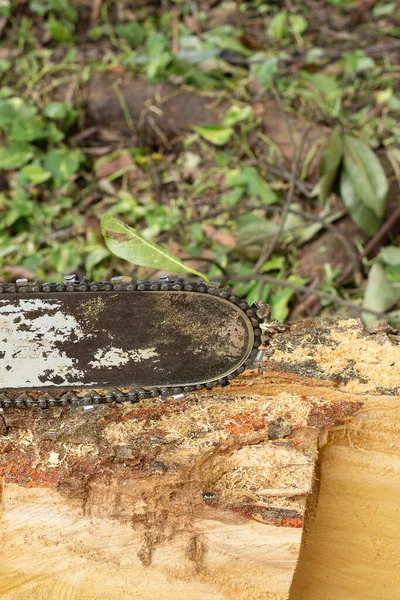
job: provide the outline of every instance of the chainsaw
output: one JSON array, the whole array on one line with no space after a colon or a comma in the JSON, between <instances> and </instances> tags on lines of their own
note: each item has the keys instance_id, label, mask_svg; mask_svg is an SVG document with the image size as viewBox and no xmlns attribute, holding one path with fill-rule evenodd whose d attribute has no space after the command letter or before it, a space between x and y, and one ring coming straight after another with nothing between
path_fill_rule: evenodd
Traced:
<instances>
[{"instance_id":1,"label":"chainsaw","mask_svg":"<svg viewBox=\"0 0 400 600\"><path fill-rule=\"evenodd\" d=\"M230 381L248 368L255 368L254 361L262 359L260 318L257 304L250 305L226 287L221 287L217 282L199 283L164 275L157 280L139 281L124 277L115 277L109 281L93 282L69 274L62 283L41 283L20 279L13 283L0 285L0 409L37 407L46 409L57 406L81 406L88 411L100 404L128 402L135 403L147 398L180 399L189 392L229 385Z\"/></svg>"}]
</instances>

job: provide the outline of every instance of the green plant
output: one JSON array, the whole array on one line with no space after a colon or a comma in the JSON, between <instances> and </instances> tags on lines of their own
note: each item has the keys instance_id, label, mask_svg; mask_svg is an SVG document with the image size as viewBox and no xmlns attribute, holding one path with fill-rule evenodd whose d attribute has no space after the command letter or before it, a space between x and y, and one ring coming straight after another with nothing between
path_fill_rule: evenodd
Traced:
<instances>
[{"instance_id":1,"label":"green plant","mask_svg":"<svg viewBox=\"0 0 400 600\"><path fill-rule=\"evenodd\" d=\"M318 188L320 200L324 203L333 189L338 189L345 205L354 222L369 235L373 235L381 224L384 213L388 188L387 177L379 160L371 148L357 138L348 134L343 134L337 127L332 133L323 155Z\"/></svg>"}]
</instances>

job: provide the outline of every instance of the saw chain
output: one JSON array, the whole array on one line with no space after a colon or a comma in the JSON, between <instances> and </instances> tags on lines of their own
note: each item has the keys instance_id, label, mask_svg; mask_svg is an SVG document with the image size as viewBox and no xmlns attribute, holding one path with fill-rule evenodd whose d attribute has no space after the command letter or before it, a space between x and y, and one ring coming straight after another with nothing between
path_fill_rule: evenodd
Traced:
<instances>
[{"instance_id":1,"label":"saw chain","mask_svg":"<svg viewBox=\"0 0 400 600\"><path fill-rule=\"evenodd\" d=\"M78 279L73 275L64 277L64 282L52 283L31 282L21 278L14 283L0 284L0 299L5 299L10 294L19 296L22 294L25 299L31 295L37 298L37 295L46 294L45 299L50 298L52 294L81 294L91 292L116 292L120 293L131 292L153 292L193 292L197 294L218 296L228 302L233 304L244 313L250 323L254 336L251 349L243 362L228 374L215 380L193 385L137 388L99 389L88 389L58 390L51 387L51 392L40 390L2 390L0 380L0 411L10 408L33 408L48 409L54 407L82 407L86 411L92 411L96 405L127 402L136 403L142 400L161 397L162 401L170 397L176 400L181 399L188 393L203 390L209 390L216 386L228 386L231 380L249 368L255 368L254 361L261 360L264 352L258 350L261 343L261 324L263 320L258 315L258 305L255 303L250 306L245 300L234 294L230 287L221 287L218 282L205 283L188 281L181 277L160 276L158 280L140 281L125 277L114 277L109 281L91 282L86 278Z\"/></svg>"}]
</instances>

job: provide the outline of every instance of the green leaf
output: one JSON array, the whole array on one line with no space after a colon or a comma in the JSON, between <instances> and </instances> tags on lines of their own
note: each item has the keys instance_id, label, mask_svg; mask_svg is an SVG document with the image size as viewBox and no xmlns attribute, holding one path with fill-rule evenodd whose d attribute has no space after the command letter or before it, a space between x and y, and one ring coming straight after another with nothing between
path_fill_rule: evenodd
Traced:
<instances>
[{"instance_id":1,"label":"green leaf","mask_svg":"<svg viewBox=\"0 0 400 600\"><path fill-rule=\"evenodd\" d=\"M341 134L338 128L335 128L331 134L327 145L324 151L321 163L320 171L319 192L319 198L321 202L325 202L330 193L343 157L343 147Z\"/></svg>"},{"instance_id":2,"label":"green leaf","mask_svg":"<svg viewBox=\"0 0 400 600\"><path fill-rule=\"evenodd\" d=\"M388 190L388 182L384 171L378 159L373 151L369 147L359 140L349 135L344 135L344 167L355 189L357 195L365 205L372 209L380 219L384 214L386 198Z\"/></svg>"},{"instance_id":3,"label":"green leaf","mask_svg":"<svg viewBox=\"0 0 400 600\"><path fill-rule=\"evenodd\" d=\"M53 39L57 42L68 42L73 39L74 25L69 21L57 19L52 16L51 15L46 25L48 32Z\"/></svg>"},{"instance_id":4,"label":"green leaf","mask_svg":"<svg viewBox=\"0 0 400 600\"><path fill-rule=\"evenodd\" d=\"M278 229L278 224L251 213L237 217L237 246L231 250L235 256L241 257L242 261L246 260L254 262L259 258L262 246L268 238L272 240Z\"/></svg>"},{"instance_id":5,"label":"green leaf","mask_svg":"<svg viewBox=\"0 0 400 600\"><path fill-rule=\"evenodd\" d=\"M372 58L365 54L365 52L357 49L350 53L344 53L344 68L347 73L353 74L372 69L375 65L375 62Z\"/></svg>"},{"instance_id":6,"label":"green leaf","mask_svg":"<svg viewBox=\"0 0 400 600\"><path fill-rule=\"evenodd\" d=\"M180 273L186 272L191 273L208 281L207 277L195 270L188 267L178 258L165 249L155 244L152 240L148 239L135 230L109 214L105 214L102 218L101 223L101 229L107 245L110 251L114 254L136 265Z\"/></svg>"},{"instance_id":7,"label":"green leaf","mask_svg":"<svg viewBox=\"0 0 400 600\"><path fill-rule=\"evenodd\" d=\"M28 117L22 116L17 116L12 123L10 135L8 137L9 141L14 142L27 142L42 139L47 137L46 125L41 117L37 116L32 116Z\"/></svg>"},{"instance_id":8,"label":"green leaf","mask_svg":"<svg viewBox=\"0 0 400 600\"><path fill-rule=\"evenodd\" d=\"M117 26L115 29L116 34L124 38L134 47L138 46L143 43L146 37L146 33L144 27L136 21L131 21L131 22Z\"/></svg>"},{"instance_id":9,"label":"green leaf","mask_svg":"<svg viewBox=\"0 0 400 600\"><path fill-rule=\"evenodd\" d=\"M51 173L40 166L36 165L26 165L21 169L20 174L23 178L27 179L30 183L34 184L40 184L46 181L52 177Z\"/></svg>"},{"instance_id":10,"label":"green leaf","mask_svg":"<svg viewBox=\"0 0 400 600\"><path fill-rule=\"evenodd\" d=\"M288 316L289 310L288 306L291 298L296 292L292 289L283 287L277 291L270 296L269 301L271 308L271 319L279 321L284 322ZM295 275L288 276L288 281L295 284L299 285L303 285L307 281Z\"/></svg>"},{"instance_id":11,"label":"green leaf","mask_svg":"<svg viewBox=\"0 0 400 600\"><path fill-rule=\"evenodd\" d=\"M13 92L12 88L11 88L7 86L4 86L0 88L0 97L1 99L6 98L10 98L8 97L12 96ZM4 59L5 60L1 60L1 64L8 63L9 65L12 64L8 61Z\"/></svg>"},{"instance_id":12,"label":"green leaf","mask_svg":"<svg viewBox=\"0 0 400 600\"><path fill-rule=\"evenodd\" d=\"M149 36L146 43L146 53L149 58L157 58L167 48L168 42L166 37L163 33L159 32Z\"/></svg>"},{"instance_id":13,"label":"green leaf","mask_svg":"<svg viewBox=\"0 0 400 600\"><path fill-rule=\"evenodd\" d=\"M50 9L59 14L63 16L69 20L74 21L77 19L78 14L77 9L73 5L77 3L70 0L48 0L48 2Z\"/></svg>"},{"instance_id":14,"label":"green leaf","mask_svg":"<svg viewBox=\"0 0 400 600\"><path fill-rule=\"evenodd\" d=\"M344 203L354 223L368 235L373 236L379 228L381 222L381 218L377 216L375 212L368 207L361 199L358 195L354 185L346 170L343 170L341 174L340 183L340 192Z\"/></svg>"},{"instance_id":15,"label":"green leaf","mask_svg":"<svg viewBox=\"0 0 400 600\"><path fill-rule=\"evenodd\" d=\"M13 224L20 219L24 219L30 217L34 214L36 206L31 197L21 188L17 188L13 198L10 202L10 209L7 213L3 220L2 225L9 228Z\"/></svg>"},{"instance_id":16,"label":"green leaf","mask_svg":"<svg viewBox=\"0 0 400 600\"><path fill-rule=\"evenodd\" d=\"M15 169L19 168L28 162L32 158L33 154L33 150L32 146L26 143L15 142L6 147L0 147L0 169Z\"/></svg>"},{"instance_id":17,"label":"green leaf","mask_svg":"<svg viewBox=\"0 0 400 600\"><path fill-rule=\"evenodd\" d=\"M395 266L400 266L400 247L388 246L380 249L379 257L388 265Z\"/></svg>"},{"instance_id":18,"label":"green leaf","mask_svg":"<svg viewBox=\"0 0 400 600\"><path fill-rule=\"evenodd\" d=\"M278 58L266 58L265 61L259 64L255 64L251 65L250 73L254 77L259 81L265 90L269 89L274 76L278 72L279 68Z\"/></svg>"},{"instance_id":19,"label":"green leaf","mask_svg":"<svg viewBox=\"0 0 400 600\"><path fill-rule=\"evenodd\" d=\"M251 106L247 105L243 107L240 107L234 104L228 111L224 117L222 121L222 125L228 127L232 126L240 122L249 118L253 114L253 110Z\"/></svg>"},{"instance_id":20,"label":"green leaf","mask_svg":"<svg viewBox=\"0 0 400 600\"><path fill-rule=\"evenodd\" d=\"M103 246L99 246L87 254L85 261L85 271L88 276L91 274L95 266L96 266L103 260L109 256L109 250Z\"/></svg>"},{"instance_id":21,"label":"green leaf","mask_svg":"<svg viewBox=\"0 0 400 600\"><path fill-rule=\"evenodd\" d=\"M290 14L289 17L289 22L292 28L292 29L295 33L300 34L304 32L307 28L308 24L307 20L301 15Z\"/></svg>"},{"instance_id":22,"label":"green leaf","mask_svg":"<svg viewBox=\"0 0 400 600\"><path fill-rule=\"evenodd\" d=\"M398 95L392 95L388 101L387 103L390 110L394 111L395 112L400 112L400 96Z\"/></svg>"},{"instance_id":23,"label":"green leaf","mask_svg":"<svg viewBox=\"0 0 400 600\"><path fill-rule=\"evenodd\" d=\"M213 126L194 126L193 128L201 137L210 142L216 145L221 146L226 144L230 139L233 133L233 127L226 127L219 125L215 125Z\"/></svg>"},{"instance_id":24,"label":"green leaf","mask_svg":"<svg viewBox=\"0 0 400 600\"><path fill-rule=\"evenodd\" d=\"M303 80L308 87L312 87L323 96L332 101L338 97L341 93L340 83L333 77L326 75L322 73L308 73L305 71L301 71L300 74L301 79Z\"/></svg>"},{"instance_id":25,"label":"green leaf","mask_svg":"<svg viewBox=\"0 0 400 600\"><path fill-rule=\"evenodd\" d=\"M57 101L49 103L44 110L44 115L51 119L64 119L68 115L70 111L70 107L67 103L63 102L55 102Z\"/></svg>"},{"instance_id":26,"label":"green leaf","mask_svg":"<svg viewBox=\"0 0 400 600\"><path fill-rule=\"evenodd\" d=\"M385 269L385 273L387 278L390 282L399 283L400 283L400 264L398 265L387 265Z\"/></svg>"},{"instance_id":27,"label":"green leaf","mask_svg":"<svg viewBox=\"0 0 400 600\"><path fill-rule=\"evenodd\" d=\"M286 267L286 258L283 256L273 256L273 257L268 260L268 261L264 263L260 270L260 273L265 273L276 270L280 271Z\"/></svg>"},{"instance_id":28,"label":"green leaf","mask_svg":"<svg viewBox=\"0 0 400 600\"><path fill-rule=\"evenodd\" d=\"M259 174L255 167L247 166L243 166L242 168L229 171L226 176L227 185L230 187L243 186L247 188L247 193L251 196L260 198L263 202L263 204L268 205L274 204L277 200L277 196L262 177Z\"/></svg>"},{"instance_id":29,"label":"green leaf","mask_svg":"<svg viewBox=\"0 0 400 600\"><path fill-rule=\"evenodd\" d=\"M385 1L387 2L379 3L373 8L372 13L375 19L376 18L384 17L391 14L392 14L396 6L396 2L389 2Z\"/></svg>"},{"instance_id":30,"label":"green leaf","mask_svg":"<svg viewBox=\"0 0 400 600\"><path fill-rule=\"evenodd\" d=\"M16 109L10 101L4 101L0 103L0 127L8 130L14 118L16 117L17 113Z\"/></svg>"},{"instance_id":31,"label":"green leaf","mask_svg":"<svg viewBox=\"0 0 400 600\"><path fill-rule=\"evenodd\" d=\"M287 18L288 14L286 10L283 10L275 15L271 20L268 29L268 33L273 37L278 40L282 39L287 31Z\"/></svg>"},{"instance_id":32,"label":"green leaf","mask_svg":"<svg viewBox=\"0 0 400 600\"><path fill-rule=\"evenodd\" d=\"M378 262L371 267L368 275L368 279L363 302L363 307L384 313L389 310L397 303L400 298L400 288L394 286L387 278L383 268ZM367 327L373 326L378 320L377 316L367 313L362 313L362 318Z\"/></svg>"},{"instance_id":33,"label":"green leaf","mask_svg":"<svg viewBox=\"0 0 400 600\"><path fill-rule=\"evenodd\" d=\"M50 171L55 181L61 184L72 178L76 173L83 158L81 152L77 150L71 150L60 148L46 153L44 160L44 165L47 170Z\"/></svg>"},{"instance_id":34,"label":"green leaf","mask_svg":"<svg viewBox=\"0 0 400 600\"><path fill-rule=\"evenodd\" d=\"M72 5L76 3L69 0L31 0L29 4L29 9L34 12L42 16L51 11L56 13L67 18L68 20L75 21L77 17L77 9Z\"/></svg>"},{"instance_id":35,"label":"green leaf","mask_svg":"<svg viewBox=\"0 0 400 600\"><path fill-rule=\"evenodd\" d=\"M172 56L168 48L168 41L166 37L163 33L156 33L149 36L146 41L147 67L147 76L150 78L154 78L157 74L159 70L166 67L170 61Z\"/></svg>"},{"instance_id":36,"label":"green leaf","mask_svg":"<svg viewBox=\"0 0 400 600\"><path fill-rule=\"evenodd\" d=\"M240 201L245 191L243 187L234 187L233 189L226 193L221 196L220 201L222 207L228 209L233 207L237 205Z\"/></svg>"},{"instance_id":37,"label":"green leaf","mask_svg":"<svg viewBox=\"0 0 400 600\"><path fill-rule=\"evenodd\" d=\"M0 16L3 17L9 17L11 13L11 7L10 0L0 0Z\"/></svg>"}]
</instances>

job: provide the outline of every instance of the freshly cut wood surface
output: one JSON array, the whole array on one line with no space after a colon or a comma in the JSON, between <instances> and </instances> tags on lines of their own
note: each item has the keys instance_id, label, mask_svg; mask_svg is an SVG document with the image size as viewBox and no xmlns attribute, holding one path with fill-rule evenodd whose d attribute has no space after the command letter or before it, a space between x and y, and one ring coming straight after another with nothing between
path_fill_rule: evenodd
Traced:
<instances>
[{"instance_id":1,"label":"freshly cut wood surface","mask_svg":"<svg viewBox=\"0 0 400 600\"><path fill-rule=\"evenodd\" d=\"M387 491L376 490L377 498L386 502L382 519L394 508L391 494L396 488L390 469L396 469L397 451L388 449L394 431L388 406L395 407L398 391L400 348L397 335L387 330L367 335L358 321L342 319L301 323L288 328L268 326L264 335L271 338L261 370L246 372L228 388L189 396L182 402L147 401L138 405L102 407L90 414L64 409L40 412L15 410L6 412L0 426L0 474L3 480L3 510L0 528L0 597L5 600L46 599L152 599L157 593L163 598L241 599L287 600L300 549L304 514L307 500L313 515L318 499L314 469L318 446L339 438L358 441L362 431L374 454L381 453L387 462L368 467L368 454L354 447L329 446L322 456L322 489L315 520L308 519L304 551L292 590L292 598L370 598L366 595L338 595L320 586L339 574L341 568L350 573L351 543L356 554L367 538L372 515L365 513L348 535L347 552L340 553L341 540L352 519L324 521L317 538L312 538L315 524L333 509L331 493L364 496L385 481ZM336 482L354 467L345 453L359 452L359 485L353 480L350 487ZM378 544L379 528L377 524L375 542L364 552L380 552L388 564L398 556L386 554L385 535ZM314 569L323 546L320 582L306 571ZM329 566L328 539L334 540L332 560L335 568ZM387 527L396 543L397 530ZM370 561L370 571L378 567L378 561ZM388 432L381 438L381 420ZM365 532L357 543L358 531Z\"/></svg>"},{"instance_id":2,"label":"freshly cut wood surface","mask_svg":"<svg viewBox=\"0 0 400 600\"><path fill-rule=\"evenodd\" d=\"M337 600L375 600L400 599L400 515L399 510L400 488L400 397L396 395L366 395L362 408L352 420L344 426L334 427L328 437L328 444L320 453L320 491L312 501L306 526L301 554L290 596L291 600ZM398 346L393 348L392 358L398 372L400 361Z\"/></svg>"}]
</instances>

